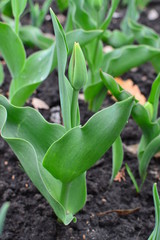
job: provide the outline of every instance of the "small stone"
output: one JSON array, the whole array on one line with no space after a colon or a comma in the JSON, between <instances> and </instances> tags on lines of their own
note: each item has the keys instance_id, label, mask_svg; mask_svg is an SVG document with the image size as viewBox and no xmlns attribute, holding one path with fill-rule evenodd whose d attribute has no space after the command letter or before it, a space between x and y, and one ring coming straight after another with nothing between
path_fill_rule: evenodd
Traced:
<instances>
[{"instance_id":1,"label":"small stone","mask_svg":"<svg viewBox=\"0 0 160 240\"><path fill-rule=\"evenodd\" d=\"M59 106L54 106L56 107L52 107L50 111L51 111L50 121L52 121L52 122L60 124L61 123L60 108Z\"/></svg>"},{"instance_id":2,"label":"small stone","mask_svg":"<svg viewBox=\"0 0 160 240\"><path fill-rule=\"evenodd\" d=\"M16 179L15 178L15 175L12 175L12 180Z\"/></svg>"},{"instance_id":3,"label":"small stone","mask_svg":"<svg viewBox=\"0 0 160 240\"><path fill-rule=\"evenodd\" d=\"M138 68L136 67L134 68L133 69L132 67L131 72L137 72Z\"/></svg>"},{"instance_id":4,"label":"small stone","mask_svg":"<svg viewBox=\"0 0 160 240\"><path fill-rule=\"evenodd\" d=\"M148 14L148 18L150 21L154 21L154 20L158 19L159 15L157 11L155 9L151 9Z\"/></svg>"},{"instance_id":5,"label":"small stone","mask_svg":"<svg viewBox=\"0 0 160 240\"><path fill-rule=\"evenodd\" d=\"M122 17L122 13L118 12L114 12L113 17L113 18L117 19Z\"/></svg>"},{"instance_id":6,"label":"small stone","mask_svg":"<svg viewBox=\"0 0 160 240\"><path fill-rule=\"evenodd\" d=\"M50 21L51 19L51 17L48 13L45 17L46 22L47 21Z\"/></svg>"},{"instance_id":7,"label":"small stone","mask_svg":"<svg viewBox=\"0 0 160 240\"><path fill-rule=\"evenodd\" d=\"M27 189L29 185L28 184L27 182L25 185L25 186Z\"/></svg>"},{"instance_id":8,"label":"small stone","mask_svg":"<svg viewBox=\"0 0 160 240\"><path fill-rule=\"evenodd\" d=\"M4 161L4 165L7 166L8 165L8 161Z\"/></svg>"}]
</instances>

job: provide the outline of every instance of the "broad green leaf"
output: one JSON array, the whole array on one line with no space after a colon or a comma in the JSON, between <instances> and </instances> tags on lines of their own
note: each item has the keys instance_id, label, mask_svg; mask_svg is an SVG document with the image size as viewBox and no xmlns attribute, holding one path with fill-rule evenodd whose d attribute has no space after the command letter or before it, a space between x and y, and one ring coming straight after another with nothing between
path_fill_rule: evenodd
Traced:
<instances>
[{"instance_id":1,"label":"broad green leaf","mask_svg":"<svg viewBox=\"0 0 160 240\"><path fill-rule=\"evenodd\" d=\"M53 143L64 135L65 131L64 127L60 125L55 124L51 124L45 121L38 111L28 107L24 108L19 108L9 104L5 97L0 95L0 123L1 135L10 146L18 158L25 171L33 183L47 200L51 206L54 210L59 219L66 225L70 223L74 219L73 215L82 208L85 202L86 198L86 185L85 174L80 175L80 176L70 183L68 194L68 200L65 209L61 202L61 191L63 183L53 177L42 165L43 158L49 148Z\"/></svg>"},{"instance_id":2,"label":"broad green leaf","mask_svg":"<svg viewBox=\"0 0 160 240\"><path fill-rule=\"evenodd\" d=\"M72 17L73 21L76 26L76 28L81 28L85 30L91 30L96 29L97 25L96 21L91 17L93 16L88 15L87 11L84 8L84 0L78 1L71 0L70 3L71 7L70 5L72 12Z\"/></svg>"},{"instance_id":3,"label":"broad green leaf","mask_svg":"<svg viewBox=\"0 0 160 240\"><path fill-rule=\"evenodd\" d=\"M3 229L4 225L7 212L10 204L8 203L10 202L5 202L7 203L4 203L0 209L0 236L1 236Z\"/></svg>"},{"instance_id":4,"label":"broad green leaf","mask_svg":"<svg viewBox=\"0 0 160 240\"><path fill-rule=\"evenodd\" d=\"M103 61L103 64L102 69L107 72L111 75L115 76L119 76L131 69L131 68L139 66L143 64L148 61L151 61L153 57L158 57L160 54L160 50L157 49L146 45L140 45L138 46L127 46L117 49L116 49L109 53L105 54Z\"/></svg>"},{"instance_id":5,"label":"broad green leaf","mask_svg":"<svg viewBox=\"0 0 160 240\"><path fill-rule=\"evenodd\" d=\"M19 35L21 39L25 45L34 46L36 46L41 49L45 49L50 47L53 43L54 42L53 38L47 36L41 32L41 30L33 26L29 25L30 26L21 26L20 28Z\"/></svg>"},{"instance_id":6,"label":"broad green leaf","mask_svg":"<svg viewBox=\"0 0 160 240\"><path fill-rule=\"evenodd\" d=\"M107 44L112 46L116 48L118 48L126 45L130 45L133 41L133 37L129 35L127 35L124 33L118 30L110 31L111 30L107 30L103 33L102 38L103 42L107 43Z\"/></svg>"},{"instance_id":7,"label":"broad green leaf","mask_svg":"<svg viewBox=\"0 0 160 240\"><path fill-rule=\"evenodd\" d=\"M52 46L45 50L40 51L31 55L26 61L23 70L17 77L12 80L10 90L10 102L17 106L22 106L28 98L40 84L42 82L46 79L49 74L51 70L53 56L54 50L54 46L52 43Z\"/></svg>"},{"instance_id":8,"label":"broad green leaf","mask_svg":"<svg viewBox=\"0 0 160 240\"><path fill-rule=\"evenodd\" d=\"M26 6L27 2L27 0L11 0L12 5L12 9L14 17L17 18L15 17L20 17L20 16L23 12Z\"/></svg>"},{"instance_id":9,"label":"broad green leaf","mask_svg":"<svg viewBox=\"0 0 160 240\"><path fill-rule=\"evenodd\" d=\"M1 63L0 64L0 86L1 86L4 80L4 76L3 67Z\"/></svg>"},{"instance_id":10,"label":"broad green leaf","mask_svg":"<svg viewBox=\"0 0 160 240\"><path fill-rule=\"evenodd\" d=\"M125 125L131 111L133 103L133 97L126 100L116 104L97 113L82 127L80 126L74 128L69 131L60 139L53 144L49 149L46 154L44 158L43 164L46 169L55 177L65 183L71 181L87 170L98 160L102 157L104 153L108 150L119 135Z\"/></svg>"},{"instance_id":11,"label":"broad green leaf","mask_svg":"<svg viewBox=\"0 0 160 240\"><path fill-rule=\"evenodd\" d=\"M123 148L122 141L120 136L119 135L113 144L112 147L112 162L113 162L112 167L112 171L111 184L118 173L122 165L123 161L124 154L123 153Z\"/></svg>"},{"instance_id":12,"label":"broad green leaf","mask_svg":"<svg viewBox=\"0 0 160 240\"><path fill-rule=\"evenodd\" d=\"M66 32L66 39L68 47L69 54L71 52L74 44L74 42L79 42L80 45L83 46L87 44L93 40L97 38L102 34L102 30L90 30L86 31L82 29L76 29L76 30L68 32L67 34Z\"/></svg>"},{"instance_id":13,"label":"broad green leaf","mask_svg":"<svg viewBox=\"0 0 160 240\"><path fill-rule=\"evenodd\" d=\"M0 22L0 51L3 57L6 62L9 69L12 75L12 77L17 77L22 70L24 66L25 62L25 51L22 43L20 39L11 28L9 25Z\"/></svg>"},{"instance_id":14,"label":"broad green leaf","mask_svg":"<svg viewBox=\"0 0 160 240\"><path fill-rule=\"evenodd\" d=\"M145 44L156 48L160 48L160 36L152 29L148 27L138 23L131 20L129 22L129 26L131 30L134 35L134 38L141 44Z\"/></svg>"}]
</instances>

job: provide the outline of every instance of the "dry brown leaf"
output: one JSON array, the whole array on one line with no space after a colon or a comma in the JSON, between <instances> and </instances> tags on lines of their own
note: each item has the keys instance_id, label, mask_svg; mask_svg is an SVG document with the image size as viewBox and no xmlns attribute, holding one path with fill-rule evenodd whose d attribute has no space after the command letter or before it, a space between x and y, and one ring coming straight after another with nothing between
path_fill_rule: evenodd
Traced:
<instances>
[{"instance_id":1,"label":"dry brown leaf","mask_svg":"<svg viewBox=\"0 0 160 240\"><path fill-rule=\"evenodd\" d=\"M121 180L126 181L125 174L125 167L123 167L118 173L114 179L114 181L122 182L120 181L123 181Z\"/></svg>"},{"instance_id":2,"label":"dry brown leaf","mask_svg":"<svg viewBox=\"0 0 160 240\"><path fill-rule=\"evenodd\" d=\"M139 88L136 84L135 85L131 79L128 79L124 81L122 78L115 78L116 82L125 90L127 91L134 96L135 96L135 97L139 102L140 104L144 105L146 101L146 98L145 97L141 92Z\"/></svg>"},{"instance_id":3,"label":"dry brown leaf","mask_svg":"<svg viewBox=\"0 0 160 240\"><path fill-rule=\"evenodd\" d=\"M48 110L49 108L49 106L43 101L37 98L32 98L32 102L31 102L34 108L37 109L44 109Z\"/></svg>"},{"instance_id":4,"label":"dry brown leaf","mask_svg":"<svg viewBox=\"0 0 160 240\"><path fill-rule=\"evenodd\" d=\"M111 210L103 212L97 213L97 216L102 216L112 213L116 213L120 216L124 216L135 213L136 212L140 210L140 207L138 207L134 209L126 209L128 210L123 209L119 209Z\"/></svg>"},{"instance_id":5,"label":"dry brown leaf","mask_svg":"<svg viewBox=\"0 0 160 240\"><path fill-rule=\"evenodd\" d=\"M129 145L123 144L124 150L125 150L133 154L134 155L136 155L138 150L138 144Z\"/></svg>"}]
</instances>

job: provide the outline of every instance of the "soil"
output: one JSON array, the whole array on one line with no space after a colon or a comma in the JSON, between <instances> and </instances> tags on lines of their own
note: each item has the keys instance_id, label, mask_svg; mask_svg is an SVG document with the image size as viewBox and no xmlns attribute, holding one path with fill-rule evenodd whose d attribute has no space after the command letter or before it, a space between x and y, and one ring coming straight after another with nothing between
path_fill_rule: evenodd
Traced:
<instances>
[{"instance_id":1,"label":"soil","mask_svg":"<svg viewBox=\"0 0 160 240\"><path fill-rule=\"evenodd\" d=\"M154 208L152 192L152 186L154 182L159 182L160 178L160 158L153 158L149 166L147 179L140 194L137 195L132 183L126 172L126 181L114 182L110 187L109 182L111 176L112 166L111 148L99 162L87 172L87 191L88 193L86 205L80 212L76 214L77 219L77 223L72 223L68 226L64 226L56 221L57 219L50 206L33 185L21 168L19 162L7 144L0 137L0 205L6 201L10 201L10 207L7 216L4 231L1 239L6 240L122 240L147 240L153 229L155 221L154 216ZM48 121L52 121L53 107L59 106L59 102L57 73L55 70L42 85L35 92L32 97L36 97L46 102L50 108L49 110L41 110L41 112ZM143 94L148 97L152 82L157 77L150 63L144 65L125 74L122 78L131 78L140 88ZM131 117L121 135L124 144L129 145L138 143L141 135L141 133ZM139 184L140 180L138 172L138 162L136 156L125 150L124 157L124 164L128 163ZM120 209L134 209L138 207L140 210L127 216L120 216L115 213L105 214L103 217L96 214L109 210ZM85 102L80 101L81 123L84 124L93 113L89 112ZM147 20L147 13L150 9L150 5L142 14L141 21L157 30L159 26L159 19L151 22ZM2 93L7 96L10 78L7 68L5 70L6 77L5 82L1 87ZM160 16L160 2L151 6L157 10ZM107 104L111 104L112 100L108 96L103 106ZM114 19L112 26L117 27L118 21ZM31 105L31 98L27 104ZM160 182L158 186L160 191Z\"/></svg>"}]
</instances>

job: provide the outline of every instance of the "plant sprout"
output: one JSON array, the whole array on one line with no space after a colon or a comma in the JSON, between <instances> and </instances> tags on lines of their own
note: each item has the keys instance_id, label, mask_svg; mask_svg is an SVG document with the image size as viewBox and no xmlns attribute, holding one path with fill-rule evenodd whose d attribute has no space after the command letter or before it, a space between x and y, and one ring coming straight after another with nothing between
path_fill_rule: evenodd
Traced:
<instances>
[{"instance_id":1,"label":"plant sprout","mask_svg":"<svg viewBox=\"0 0 160 240\"><path fill-rule=\"evenodd\" d=\"M151 159L160 149L160 120L157 115L158 115L159 91L160 93L160 73L155 80L152 85L151 91L148 100L143 107L137 100L134 104L131 114L134 120L141 129L142 131L142 136L139 145L138 149L139 171L141 177L142 183L140 189L139 189L135 179L131 171L127 165L128 172L136 188L137 192L139 192L146 178L147 173L147 169ZM107 89L111 91L112 95L119 101L130 98L131 94L126 91L115 81L113 77L101 71L100 75L103 82Z\"/></svg>"}]
</instances>

